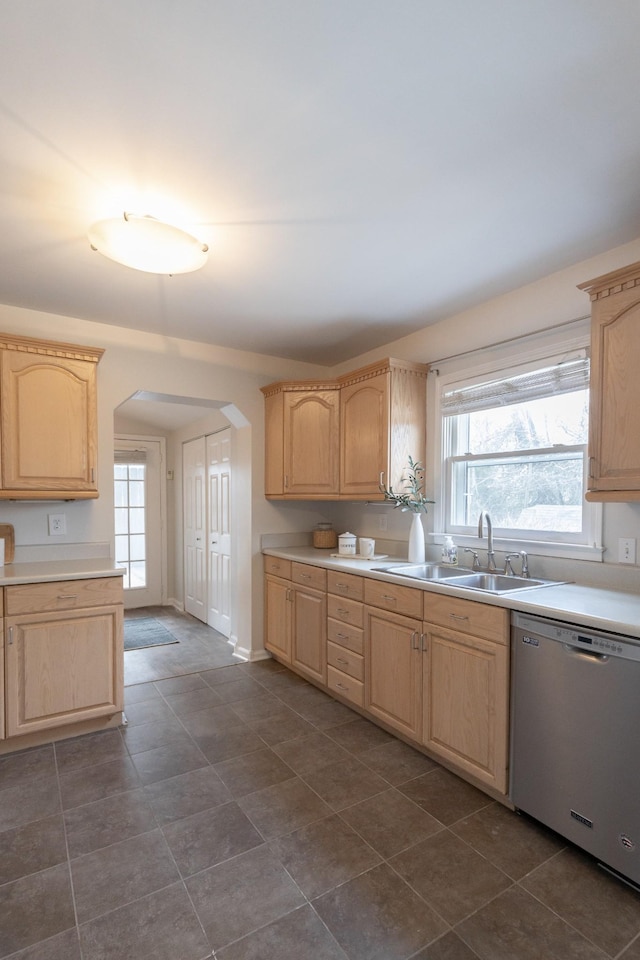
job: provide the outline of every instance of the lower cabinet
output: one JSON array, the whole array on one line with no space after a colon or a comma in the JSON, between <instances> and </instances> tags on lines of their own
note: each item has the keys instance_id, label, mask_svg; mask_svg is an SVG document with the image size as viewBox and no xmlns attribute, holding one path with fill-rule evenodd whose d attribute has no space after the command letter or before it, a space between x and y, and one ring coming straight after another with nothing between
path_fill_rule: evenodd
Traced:
<instances>
[{"instance_id":1,"label":"lower cabinet","mask_svg":"<svg viewBox=\"0 0 640 960\"><path fill-rule=\"evenodd\" d=\"M508 780L509 675L509 610L489 604L437 594L380 580L330 572L325 582L322 568L266 557L266 646L274 656L417 745L479 785L485 785L495 793L506 795Z\"/></svg>"},{"instance_id":2,"label":"lower cabinet","mask_svg":"<svg viewBox=\"0 0 640 960\"><path fill-rule=\"evenodd\" d=\"M120 577L5 587L6 612L5 627L5 734L7 738L113 715L123 710L123 605L112 601L122 593L122 582ZM40 612L22 612L31 607Z\"/></svg>"},{"instance_id":3,"label":"lower cabinet","mask_svg":"<svg viewBox=\"0 0 640 960\"><path fill-rule=\"evenodd\" d=\"M365 607L365 707L372 715L407 736L419 741L421 737L422 721L422 657L420 643L422 628L421 622L407 617L373 608Z\"/></svg>"},{"instance_id":4,"label":"lower cabinet","mask_svg":"<svg viewBox=\"0 0 640 960\"><path fill-rule=\"evenodd\" d=\"M281 561L278 568L268 556L265 560L265 605L266 609L265 646L276 657L317 682L326 685L327 608L325 571L311 565L296 563L284 567ZM274 568L285 576L277 577L270 575ZM288 575L291 579L283 579Z\"/></svg>"},{"instance_id":5,"label":"lower cabinet","mask_svg":"<svg viewBox=\"0 0 640 960\"><path fill-rule=\"evenodd\" d=\"M491 605L433 594L425 600L425 616L432 616L440 622L423 624L424 675L424 700L422 741L429 751L501 793L507 793L509 700L509 611Z\"/></svg>"}]
</instances>

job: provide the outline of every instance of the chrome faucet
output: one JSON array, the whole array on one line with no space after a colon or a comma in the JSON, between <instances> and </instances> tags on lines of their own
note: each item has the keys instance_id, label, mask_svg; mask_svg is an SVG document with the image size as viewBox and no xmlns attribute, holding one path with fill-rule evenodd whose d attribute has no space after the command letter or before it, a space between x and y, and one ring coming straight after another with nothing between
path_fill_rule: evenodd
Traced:
<instances>
[{"instance_id":1,"label":"chrome faucet","mask_svg":"<svg viewBox=\"0 0 640 960\"><path fill-rule=\"evenodd\" d=\"M495 555L493 547L493 538L491 518L485 510L480 513L478 524L478 536L481 540L483 536L483 522L486 521L487 533L487 569L490 571L496 571Z\"/></svg>"}]
</instances>

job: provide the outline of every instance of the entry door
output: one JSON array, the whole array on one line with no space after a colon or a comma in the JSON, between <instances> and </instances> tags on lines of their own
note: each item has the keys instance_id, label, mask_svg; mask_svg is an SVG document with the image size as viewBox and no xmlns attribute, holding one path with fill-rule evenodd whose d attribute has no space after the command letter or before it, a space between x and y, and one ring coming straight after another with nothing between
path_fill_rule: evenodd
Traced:
<instances>
[{"instance_id":1,"label":"entry door","mask_svg":"<svg viewBox=\"0 0 640 960\"><path fill-rule=\"evenodd\" d=\"M159 605L162 601L162 587L165 544L163 538L164 519L161 480L164 462L164 440L116 437L114 457L115 544L117 565L124 568L124 608Z\"/></svg>"},{"instance_id":2,"label":"entry door","mask_svg":"<svg viewBox=\"0 0 640 960\"><path fill-rule=\"evenodd\" d=\"M230 576L231 550L230 521L231 461L231 428L206 437L208 508L208 602L207 623L225 636L230 637L231 623L230 611L231 603Z\"/></svg>"},{"instance_id":3,"label":"entry door","mask_svg":"<svg viewBox=\"0 0 640 960\"><path fill-rule=\"evenodd\" d=\"M207 623L206 534L205 438L201 437L183 444L183 486L184 532L185 611Z\"/></svg>"}]
</instances>

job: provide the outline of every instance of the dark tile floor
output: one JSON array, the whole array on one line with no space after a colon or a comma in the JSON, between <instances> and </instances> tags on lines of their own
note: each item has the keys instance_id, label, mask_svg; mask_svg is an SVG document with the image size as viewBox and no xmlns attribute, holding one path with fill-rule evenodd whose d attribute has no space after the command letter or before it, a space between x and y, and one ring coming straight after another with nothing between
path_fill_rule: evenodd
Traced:
<instances>
[{"instance_id":1,"label":"dark tile floor","mask_svg":"<svg viewBox=\"0 0 640 960\"><path fill-rule=\"evenodd\" d=\"M155 614L182 640L179 645L127 653L126 727L45 746L0 758L0 958L33 960L296 960L640 960L640 897L549 832L510 811L273 662L233 663L225 641L188 617L155 610Z\"/></svg>"}]
</instances>

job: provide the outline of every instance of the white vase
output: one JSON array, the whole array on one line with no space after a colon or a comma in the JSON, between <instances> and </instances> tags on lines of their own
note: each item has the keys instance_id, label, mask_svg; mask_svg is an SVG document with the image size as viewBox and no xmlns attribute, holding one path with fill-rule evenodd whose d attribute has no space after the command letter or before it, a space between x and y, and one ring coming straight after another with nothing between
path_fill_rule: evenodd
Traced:
<instances>
[{"instance_id":1,"label":"white vase","mask_svg":"<svg viewBox=\"0 0 640 960\"><path fill-rule=\"evenodd\" d=\"M422 522L422 515L419 513L413 513L409 536L408 549L408 561L412 563L425 563L425 543L424 532Z\"/></svg>"}]
</instances>

